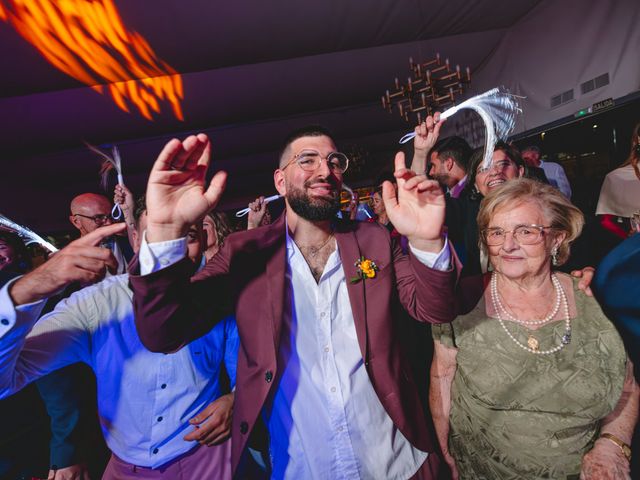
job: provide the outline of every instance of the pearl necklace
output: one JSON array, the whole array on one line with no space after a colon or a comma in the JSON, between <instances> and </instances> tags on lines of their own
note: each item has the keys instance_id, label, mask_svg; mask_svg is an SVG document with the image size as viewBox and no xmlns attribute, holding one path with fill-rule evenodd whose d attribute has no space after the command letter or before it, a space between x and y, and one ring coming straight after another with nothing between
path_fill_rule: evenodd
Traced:
<instances>
[{"instance_id":1,"label":"pearl necklace","mask_svg":"<svg viewBox=\"0 0 640 480\"><path fill-rule=\"evenodd\" d=\"M491 294L493 306L500 324L511 340L524 350L534 354L543 355L547 355L555 353L559 351L571 342L571 329L568 302L567 298L561 285L556 278L558 290L560 300L562 303L565 316L565 332L561 339L560 344L548 350L538 350L539 342L529 333L529 339L526 345L517 340L514 336L507 328L500 314L501 306L498 296L497 287L497 277L494 271L491 280ZM551 278L555 278L554 274Z\"/></svg>"},{"instance_id":2,"label":"pearl necklace","mask_svg":"<svg viewBox=\"0 0 640 480\"><path fill-rule=\"evenodd\" d=\"M554 308L549 315L544 318L545 319L528 321L518 319L509 313L504 306L503 306L497 291L497 281L493 281L492 277L491 290L492 298L495 298L495 302L505 316L507 320L525 325L543 325L551 321L557 314L559 310L561 302L561 298L563 293L561 284L556 275L552 274L551 278L555 289L556 296L556 300Z\"/></svg>"}]
</instances>

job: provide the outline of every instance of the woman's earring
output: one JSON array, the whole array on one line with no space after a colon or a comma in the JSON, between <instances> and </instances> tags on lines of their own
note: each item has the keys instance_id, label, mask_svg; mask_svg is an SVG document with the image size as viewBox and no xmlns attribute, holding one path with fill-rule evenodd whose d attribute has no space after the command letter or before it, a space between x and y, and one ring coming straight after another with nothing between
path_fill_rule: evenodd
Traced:
<instances>
[{"instance_id":1,"label":"woman's earring","mask_svg":"<svg viewBox=\"0 0 640 480\"><path fill-rule=\"evenodd\" d=\"M557 253L558 255L558 248L554 246L551 252L552 265L555 266L559 265L558 264Z\"/></svg>"}]
</instances>

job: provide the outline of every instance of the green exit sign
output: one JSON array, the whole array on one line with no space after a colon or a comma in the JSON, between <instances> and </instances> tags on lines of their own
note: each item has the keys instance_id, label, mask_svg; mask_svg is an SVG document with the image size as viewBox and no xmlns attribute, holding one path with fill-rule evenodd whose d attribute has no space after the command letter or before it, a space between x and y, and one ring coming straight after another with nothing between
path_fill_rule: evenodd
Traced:
<instances>
[{"instance_id":1,"label":"green exit sign","mask_svg":"<svg viewBox=\"0 0 640 480\"><path fill-rule=\"evenodd\" d=\"M590 114L591 112L592 114L592 107L588 107L590 108L578 110L574 115L575 119L576 118L582 117Z\"/></svg>"}]
</instances>

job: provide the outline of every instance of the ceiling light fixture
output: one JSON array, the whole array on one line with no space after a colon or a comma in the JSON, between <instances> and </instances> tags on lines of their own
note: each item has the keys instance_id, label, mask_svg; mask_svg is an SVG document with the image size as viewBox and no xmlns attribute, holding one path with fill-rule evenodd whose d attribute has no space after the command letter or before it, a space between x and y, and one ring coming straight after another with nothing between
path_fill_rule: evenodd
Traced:
<instances>
[{"instance_id":1,"label":"ceiling light fixture","mask_svg":"<svg viewBox=\"0 0 640 480\"><path fill-rule=\"evenodd\" d=\"M409 64L412 74L408 78L406 84L401 84L396 76L395 81L395 87L393 91L387 90L382 97L382 107L391 114L395 108L403 119L408 122L411 115L416 115L417 123L421 123L427 116L455 104L456 97L462 95L471 82L471 75L470 68L466 67L464 75L461 71L460 65L456 65L455 70L451 70L449 58L442 62L439 52L435 58L421 63L414 63L413 59L409 57Z\"/></svg>"}]
</instances>

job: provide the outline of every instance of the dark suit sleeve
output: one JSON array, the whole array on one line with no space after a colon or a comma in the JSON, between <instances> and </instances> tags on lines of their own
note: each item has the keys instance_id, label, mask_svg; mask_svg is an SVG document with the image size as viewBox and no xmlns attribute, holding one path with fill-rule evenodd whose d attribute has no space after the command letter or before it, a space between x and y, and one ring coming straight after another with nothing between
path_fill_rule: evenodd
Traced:
<instances>
[{"instance_id":1,"label":"dark suit sleeve","mask_svg":"<svg viewBox=\"0 0 640 480\"><path fill-rule=\"evenodd\" d=\"M451 322L455 317L456 306L455 297L456 284L461 266L454 251L450 249L453 267L447 271L439 271L428 267L421 263L413 254L403 255L399 247L394 245L394 265L400 302L408 313L416 320L429 323L444 323Z\"/></svg>"},{"instance_id":2,"label":"dark suit sleeve","mask_svg":"<svg viewBox=\"0 0 640 480\"><path fill-rule=\"evenodd\" d=\"M193 264L186 258L164 269L142 276L130 275L130 283L134 293L134 306L136 327L142 343L152 352L173 352L205 334L218 322L232 313L228 273L228 241L220 252L206 264L203 270L191 278L193 271Z\"/></svg>"},{"instance_id":3,"label":"dark suit sleeve","mask_svg":"<svg viewBox=\"0 0 640 480\"><path fill-rule=\"evenodd\" d=\"M629 356L635 367L636 378L639 378L640 364L640 234L636 234L622 243L608 254L597 268L595 277L591 286L605 313L617 327L625 344Z\"/></svg>"}]
</instances>

